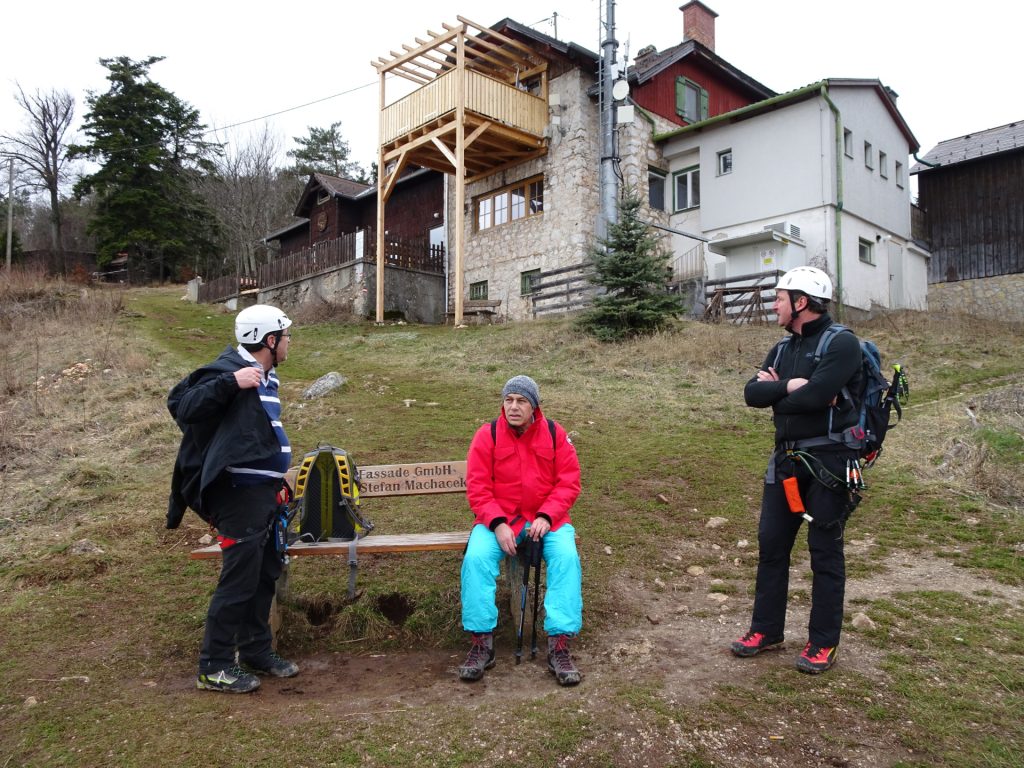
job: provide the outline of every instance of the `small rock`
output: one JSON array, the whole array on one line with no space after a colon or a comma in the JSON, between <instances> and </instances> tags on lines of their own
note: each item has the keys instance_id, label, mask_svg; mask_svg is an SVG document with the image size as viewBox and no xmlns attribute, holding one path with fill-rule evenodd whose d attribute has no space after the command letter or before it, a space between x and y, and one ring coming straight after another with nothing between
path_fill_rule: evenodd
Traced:
<instances>
[{"instance_id":1,"label":"small rock","mask_svg":"<svg viewBox=\"0 0 1024 768\"><path fill-rule=\"evenodd\" d=\"M322 396L342 386L347 382L347 378L336 372L332 371L319 378L304 391L302 395L304 399L311 399Z\"/></svg>"},{"instance_id":2,"label":"small rock","mask_svg":"<svg viewBox=\"0 0 1024 768\"><path fill-rule=\"evenodd\" d=\"M655 587L656 586L660 588L664 588L666 586L664 581L659 578L656 577L654 580Z\"/></svg>"},{"instance_id":3,"label":"small rock","mask_svg":"<svg viewBox=\"0 0 1024 768\"><path fill-rule=\"evenodd\" d=\"M976 518L970 517L965 519L965 524L972 526L976 526L979 524L979 520Z\"/></svg>"},{"instance_id":4,"label":"small rock","mask_svg":"<svg viewBox=\"0 0 1024 768\"><path fill-rule=\"evenodd\" d=\"M213 542L213 538L211 534L207 533L200 537L198 541L199 545L205 546L209 545Z\"/></svg>"},{"instance_id":5,"label":"small rock","mask_svg":"<svg viewBox=\"0 0 1024 768\"><path fill-rule=\"evenodd\" d=\"M745 539L744 539L737 541L737 547L740 548L745 548L749 546L749 541Z\"/></svg>"},{"instance_id":6,"label":"small rock","mask_svg":"<svg viewBox=\"0 0 1024 768\"><path fill-rule=\"evenodd\" d=\"M720 585L724 584L724 583L723 579L719 578L714 578L709 581L710 586L711 585Z\"/></svg>"},{"instance_id":7,"label":"small rock","mask_svg":"<svg viewBox=\"0 0 1024 768\"><path fill-rule=\"evenodd\" d=\"M856 613L852 619L851 623L855 628L864 630L865 629L870 630L876 628L876 624L864 613Z\"/></svg>"},{"instance_id":8,"label":"small rock","mask_svg":"<svg viewBox=\"0 0 1024 768\"><path fill-rule=\"evenodd\" d=\"M659 501L663 503L668 504L669 502L668 498L663 494L658 493L656 497Z\"/></svg>"},{"instance_id":9,"label":"small rock","mask_svg":"<svg viewBox=\"0 0 1024 768\"><path fill-rule=\"evenodd\" d=\"M103 554L103 550L93 542L87 539L83 539L75 542L69 549L70 554L75 555L98 554Z\"/></svg>"},{"instance_id":10,"label":"small rock","mask_svg":"<svg viewBox=\"0 0 1024 768\"><path fill-rule=\"evenodd\" d=\"M723 603L728 600L728 596L726 594L718 592L712 592L707 595L707 599L714 602Z\"/></svg>"},{"instance_id":11,"label":"small rock","mask_svg":"<svg viewBox=\"0 0 1024 768\"><path fill-rule=\"evenodd\" d=\"M720 527L729 521L727 518L719 517L711 517L706 524L706 528L712 529Z\"/></svg>"},{"instance_id":12,"label":"small rock","mask_svg":"<svg viewBox=\"0 0 1024 768\"><path fill-rule=\"evenodd\" d=\"M612 554L612 548L609 546L605 546L604 548L604 552L607 556Z\"/></svg>"},{"instance_id":13,"label":"small rock","mask_svg":"<svg viewBox=\"0 0 1024 768\"><path fill-rule=\"evenodd\" d=\"M687 568L686 571L689 575L694 576L699 576L704 574L705 570L704 568L700 566L695 565Z\"/></svg>"},{"instance_id":14,"label":"small rock","mask_svg":"<svg viewBox=\"0 0 1024 768\"><path fill-rule=\"evenodd\" d=\"M656 615L647 615L648 621L653 625L657 625L661 623L661 618Z\"/></svg>"},{"instance_id":15,"label":"small rock","mask_svg":"<svg viewBox=\"0 0 1024 768\"><path fill-rule=\"evenodd\" d=\"M38 704L38 700L33 696L28 696L24 701L24 706L27 708L33 707Z\"/></svg>"},{"instance_id":16,"label":"small rock","mask_svg":"<svg viewBox=\"0 0 1024 768\"><path fill-rule=\"evenodd\" d=\"M403 402L406 408L409 408L414 403L418 401L415 399L404 399Z\"/></svg>"}]
</instances>

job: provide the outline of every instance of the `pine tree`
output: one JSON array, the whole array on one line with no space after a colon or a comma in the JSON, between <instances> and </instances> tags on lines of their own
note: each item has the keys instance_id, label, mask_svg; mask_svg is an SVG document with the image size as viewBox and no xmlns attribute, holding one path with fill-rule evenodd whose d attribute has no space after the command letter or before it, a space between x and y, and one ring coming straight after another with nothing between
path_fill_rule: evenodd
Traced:
<instances>
[{"instance_id":1,"label":"pine tree","mask_svg":"<svg viewBox=\"0 0 1024 768\"><path fill-rule=\"evenodd\" d=\"M634 192L627 192L618 205L618 222L610 226L607 236L590 249L589 256L594 264L596 273L591 281L606 290L595 298L593 306L580 317L577 327L604 341L615 341L655 332L669 324L682 308L677 297L667 292L665 288L672 274L668 255L657 238L638 217L642 201Z\"/></svg>"},{"instance_id":2,"label":"pine tree","mask_svg":"<svg viewBox=\"0 0 1024 768\"><path fill-rule=\"evenodd\" d=\"M301 178L309 177L314 171L365 183L369 181L365 170L357 163L349 160L350 150L348 142L344 140L340 132L341 122L335 122L328 128L309 127L309 137L292 137L299 148L288 152L288 156L295 159L294 173Z\"/></svg>"},{"instance_id":3,"label":"pine tree","mask_svg":"<svg viewBox=\"0 0 1024 768\"><path fill-rule=\"evenodd\" d=\"M84 157L100 165L97 171L84 177L75 185L76 198L95 195L95 213L87 228L96 238L99 265L104 265L121 252L128 254L131 275L161 279L218 250L219 230L215 217L197 190L202 177L213 170L210 158L220 147L204 140L205 126L201 124L198 111L148 77L149 68L163 57L152 57L137 62L125 57L99 60L108 70L109 91L100 95L90 94L83 129L91 143L69 148L72 157Z\"/></svg>"}]
</instances>

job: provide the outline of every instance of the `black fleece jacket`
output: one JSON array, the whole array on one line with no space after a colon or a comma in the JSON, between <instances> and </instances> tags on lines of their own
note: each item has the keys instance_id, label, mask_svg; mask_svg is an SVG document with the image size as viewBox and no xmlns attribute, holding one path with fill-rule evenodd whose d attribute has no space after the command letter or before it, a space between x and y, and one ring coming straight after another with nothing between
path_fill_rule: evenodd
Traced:
<instances>
[{"instance_id":1,"label":"black fleece jacket","mask_svg":"<svg viewBox=\"0 0 1024 768\"><path fill-rule=\"evenodd\" d=\"M261 403L257 388L241 390L235 380L234 372L249 365L232 346L228 346L217 359L189 374L170 391L167 402L168 410L182 431L183 435L172 477L166 528L177 528L188 506L205 520L215 524L215 511L203 508L203 493L227 466L242 465L270 457L280 452L280 444Z\"/></svg>"},{"instance_id":2,"label":"black fleece jacket","mask_svg":"<svg viewBox=\"0 0 1024 768\"><path fill-rule=\"evenodd\" d=\"M756 375L745 385L744 396L747 405L760 408L772 407L776 445L785 441L822 437L828 435L830 411L832 432L839 432L858 423L859 415L856 404L840 394L844 387L853 392L859 391L862 374L860 342L852 332L843 332L835 335L818 364L814 364L814 354L821 335L834 322L827 313L803 326L800 333L792 332L777 365L778 381L758 381ZM787 394L787 382L794 378L807 378L809 383ZM774 365L779 343L767 355L761 367L765 370ZM835 408L829 405L838 396Z\"/></svg>"}]
</instances>

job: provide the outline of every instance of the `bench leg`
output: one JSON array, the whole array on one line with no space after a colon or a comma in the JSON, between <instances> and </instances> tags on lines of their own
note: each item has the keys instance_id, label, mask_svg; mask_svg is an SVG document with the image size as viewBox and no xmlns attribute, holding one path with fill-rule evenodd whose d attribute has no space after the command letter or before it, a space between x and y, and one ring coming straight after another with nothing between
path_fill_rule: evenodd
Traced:
<instances>
[{"instance_id":1,"label":"bench leg","mask_svg":"<svg viewBox=\"0 0 1024 768\"><path fill-rule=\"evenodd\" d=\"M276 652L278 638L282 625L282 618L281 603L288 599L289 583L289 569L288 564L285 564L276 583L275 595L272 601L270 611L270 626L272 634L272 646Z\"/></svg>"}]
</instances>

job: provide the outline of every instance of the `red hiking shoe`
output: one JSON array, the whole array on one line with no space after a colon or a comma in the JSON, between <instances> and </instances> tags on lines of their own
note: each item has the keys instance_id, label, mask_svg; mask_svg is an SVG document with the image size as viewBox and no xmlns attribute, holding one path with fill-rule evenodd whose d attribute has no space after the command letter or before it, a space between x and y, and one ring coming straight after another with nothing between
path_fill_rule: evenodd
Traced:
<instances>
[{"instance_id":1,"label":"red hiking shoe","mask_svg":"<svg viewBox=\"0 0 1024 768\"><path fill-rule=\"evenodd\" d=\"M834 665L837 659L837 647L826 648L815 646L809 641L795 663L799 671L811 674L818 674L828 670Z\"/></svg>"},{"instance_id":2,"label":"red hiking shoe","mask_svg":"<svg viewBox=\"0 0 1024 768\"><path fill-rule=\"evenodd\" d=\"M763 651L778 647L783 643L784 638L780 636L773 638L766 637L763 633L750 631L737 640L732 643L730 649L733 654L739 657L751 657Z\"/></svg>"}]
</instances>

